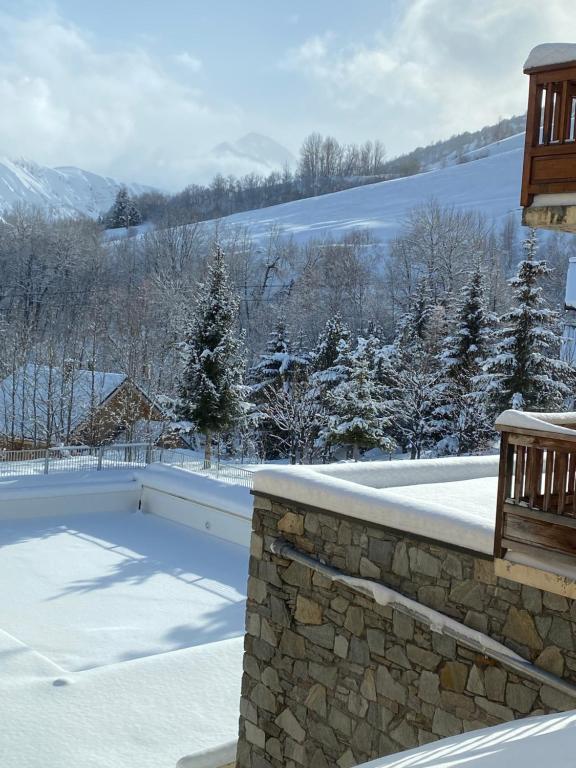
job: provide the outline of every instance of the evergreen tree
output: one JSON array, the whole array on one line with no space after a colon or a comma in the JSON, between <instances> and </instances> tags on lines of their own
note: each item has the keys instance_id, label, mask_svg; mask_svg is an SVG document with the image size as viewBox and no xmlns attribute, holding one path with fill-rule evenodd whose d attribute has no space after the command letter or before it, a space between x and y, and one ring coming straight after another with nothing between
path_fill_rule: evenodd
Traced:
<instances>
[{"instance_id":1,"label":"evergreen tree","mask_svg":"<svg viewBox=\"0 0 576 768\"><path fill-rule=\"evenodd\" d=\"M330 411L328 401L328 393L344 379L347 368L343 361L350 353L350 332L348 327L342 320L341 315L337 314L328 320L318 339L316 347L313 352L311 366L312 372L309 379L307 394L308 399L314 404L313 429L314 436L313 441L317 456L321 455L324 461L327 459L330 447L326 440L325 428Z\"/></svg>"},{"instance_id":2,"label":"evergreen tree","mask_svg":"<svg viewBox=\"0 0 576 768\"><path fill-rule=\"evenodd\" d=\"M396 345L406 348L410 346L424 346L430 334L430 330L434 308L429 282L425 279L421 279L418 283L415 296L411 297L408 309L399 321L396 336Z\"/></svg>"},{"instance_id":3,"label":"evergreen tree","mask_svg":"<svg viewBox=\"0 0 576 768\"><path fill-rule=\"evenodd\" d=\"M486 399L489 410L493 416L508 408L535 410L553 410L561 407L569 395L574 376L573 369L558 358L560 341L556 314L544 306L539 281L551 272L544 261L536 261L537 242L535 230L531 230L524 244L525 258L518 266L517 276L510 281L513 291L515 306L500 318L501 325L493 353L484 363L483 372L478 378Z\"/></svg>"},{"instance_id":4,"label":"evergreen tree","mask_svg":"<svg viewBox=\"0 0 576 768\"><path fill-rule=\"evenodd\" d=\"M348 326L344 323L340 314L337 313L327 321L324 329L318 338L318 341L312 355L312 370L313 374L324 372L331 368L334 364L338 356L339 352L338 346L342 340L350 342L350 332Z\"/></svg>"},{"instance_id":5,"label":"evergreen tree","mask_svg":"<svg viewBox=\"0 0 576 768\"><path fill-rule=\"evenodd\" d=\"M293 352L284 321L279 319L275 328L270 334L266 349L250 372L251 395L259 416L257 429L262 453L265 458L280 458L284 447L291 444L291 438L283 427L284 420L276 417L280 409L280 402L285 407L287 402L292 402L289 393L296 384L300 385L306 380L310 354L303 348Z\"/></svg>"},{"instance_id":6,"label":"evergreen tree","mask_svg":"<svg viewBox=\"0 0 576 768\"><path fill-rule=\"evenodd\" d=\"M495 436L492 423L478 394L476 382L482 360L488 352L495 319L486 309L482 271L477 266L468 284L464 286L456 317L456 327L452 335L445 338L440 358L442 381L439 387L441 404L436 410L441 436L438 448L440 453L466 454L487 449Z\"/></svg>"},{"instance_id":7,"label":"evergreen tree","mask_svg":"<svg viewBox=\"0 0 576 768\"><path fill-rule=\"evenodd\" d=\"M183 347L185 367L180 387L180 417L191 421L205 437L205 464L210 467L212 436L229 429L240 421L245 409L243 398L242 375L243 366L241 340L235 330L238 314L238 301L231 288L222 250L217 247L204 284L200 285Z\"/></svg>"},{"instance_id":8,"label":"evergreen tree","mask_svg":"<svg viewBox=\"0 0 576 768\"><path fill-rule=\"evenodd\" d=\"M433 305L428 282L419 281L417 293L413 299L407 313L401 318L393 347L389 355L381 359L382 366L380 375L382 379L389 410L392 414L393 435L396 441L404 450L408 450L412 459L420 458L423 451L434 446L438 437L439 429L437 409L440 404L440 373L436 352L438 332L444 314Z\"/></svg>"},{"instance_id":9,"label":"evergreen tree","mask_svg":"<svg viewBox=\"0 0 576 768\"><path fill-rule=\"evenodd\" d=\"M385 432L391 424L384 411L380 391L370 364L370 355L365 339L359 339L356 348L351 354L345 343L340 343L340 353L333 368L338 368L341 374L341 381L327 393L327 404L329 412L323 432L326 443L330 445L343 445L349 447L353 458L358 461L361 450L377 447L387 450L392 450L393 442Z\"/></svg>"},{"instance_id":10,"label":"evergreen tree","mask_svg":"<svg viewBox=\"0 0 576 768\"><path fill-rule=\"evenodd\" d=\"M252 368L249 375L250 382L254 393L269 387L278 388L287 388L293 379L302 377L302 373L308 365L307 353L303 350L293 353L284 320L279 320L276 324L275 329L270 333L266 349L256 364Z\"/></svg>"},{"instance_id":11,"label":"evergreen tree","mask_svg":"<svg viewBox=\"0 0 576 768\"><path fill-rule=\"evenodd\" d=\"M115 201L105 219L106 223L109 228L127 228L131 226L136 226L142 222L142 218L138 209L133 199L129 195L126 186L121 186L117 193Z\"/></svg>"}]
</instances>

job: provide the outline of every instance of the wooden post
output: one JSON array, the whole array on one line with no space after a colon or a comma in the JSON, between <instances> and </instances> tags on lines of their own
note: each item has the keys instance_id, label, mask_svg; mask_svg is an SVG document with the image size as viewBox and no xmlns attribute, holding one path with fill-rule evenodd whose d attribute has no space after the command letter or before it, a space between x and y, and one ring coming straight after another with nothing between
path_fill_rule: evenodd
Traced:
<instances>
[{"instance_id":1,"label":"wooden post","mask_svg":"<svg viewBox=\"0 0 576 768\"><path fill-rule=\"evenodd\" d=\"M502 538L504 522L504 502L511 492L513 453L513 447L509 445L509 433L503 431L501 435L497 499L495 528L494 551L494 557L500 558L504 556L504 551L502 547Z\"/></svg>"}]
</instances>

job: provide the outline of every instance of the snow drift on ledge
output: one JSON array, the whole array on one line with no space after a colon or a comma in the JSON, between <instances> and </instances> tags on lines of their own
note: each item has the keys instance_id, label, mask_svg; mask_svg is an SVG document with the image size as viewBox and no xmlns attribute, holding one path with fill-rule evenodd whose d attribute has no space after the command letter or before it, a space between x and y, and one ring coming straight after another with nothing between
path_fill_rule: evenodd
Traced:
<instances>
[{"instance_id":1,"label":"snow drift on ledge","mask_svg":"<svg viewBox=\"0 0 576 768\"><path fill-rule=\"evenodd\" d=\"M524 65L524 70L530 70L535 68L567 63L576 61L576 44L572 43L545 43L539 45L532 49Z\"/></svg>"},{"instance_id":2,"label":"snow drift on ledge","mask_svg":"<svg viewBox=\"0 0 576 768\"><path fill-rule=\"evenodd\" d=\"M360 768L457 768L463 766L474 768L541 768L546 765L555 768L573 768L575 764L576 732L576 710L565 713L529 718L451 737L411 750L363 764Z\"/></svg>"}]
</instances>

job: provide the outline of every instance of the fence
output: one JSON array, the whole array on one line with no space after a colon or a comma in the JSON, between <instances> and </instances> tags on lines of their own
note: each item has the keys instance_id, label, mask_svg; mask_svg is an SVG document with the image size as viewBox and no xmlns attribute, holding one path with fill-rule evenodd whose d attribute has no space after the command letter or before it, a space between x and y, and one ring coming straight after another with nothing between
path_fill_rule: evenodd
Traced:
<instances>
[{"instance_id":1,"label":"fence","mask_svg":"<svg viewBox=\"0 0 576 768\"><path fill-rule=\"evenodd\" d=\"M97 447L89 446L67 446L50 448L0 451L0 478L72 472L101 471L142 467L154 462L158 462L245 487L252 487L253 472L231 462L226 462L216 459L208 466L192 454L184 450L159 448L147 443L125 443Z\"/></svg>"}]
</instances>

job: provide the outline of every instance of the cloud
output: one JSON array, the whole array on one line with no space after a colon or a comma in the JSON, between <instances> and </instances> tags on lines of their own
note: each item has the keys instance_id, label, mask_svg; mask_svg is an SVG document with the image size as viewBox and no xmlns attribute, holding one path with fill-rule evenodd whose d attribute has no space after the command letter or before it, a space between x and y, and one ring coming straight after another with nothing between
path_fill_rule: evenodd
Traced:
<instances>
[{"instance_id":1,"label":"cloud","mask_svg":"<svg viewBox=\"0 0 576 768\"><path fill-rule=\"evenodd\" d=\"M198 58L194 56L187 52L182 52L174 56L175 61L180 64L187 68L193 72L199 72L202 68L202 61Z\"/></svg>"},{"instance_id":2,"label":"cloud","mask_svg":"<svg viewBox=\"0 0 576 768\"><path fill-rule=\"evenodd\" d=\"M359 126L373 127L369 135L379 135L397 151L404 151L416 145L494 122L500 117L525 111L527 80L522 74L522 65L531 47L541 42L573 37L573 0L550 0L544 5L538 0L484 0L480 3L465 3L460 0L412 0L401 5L402 14L389 28L378 31L369 43L346 44L333 34L309 37L285 56L281 66L298 72L308 80L321 86L325 106L329 105L340 114L342 129L357 133ZM333 133L338 134L336 119Z\"/></svg>"},{"instance_id":3,"label":"cloud","mask_svg":"<svg viewBox=\"0 0 576 768\"><path fill-rule=\"evenodd\" d=\"M46 165L75 165L121 178L176 188L193 181L201 148L211 146L219 137L223 124L229 132L237 130L241 112L236 108L217 109L210 105L200 89L190 85L190 71L197 72L202 64L189 53L180 53L179 62L189 73L181 80L177 68L140 48L128 48L110 51L101 49L83 31L54 15L19 19L0 13L0 103L2 107L0 126L0 155L28 157Z\"/></svg>"}]
</instances>

